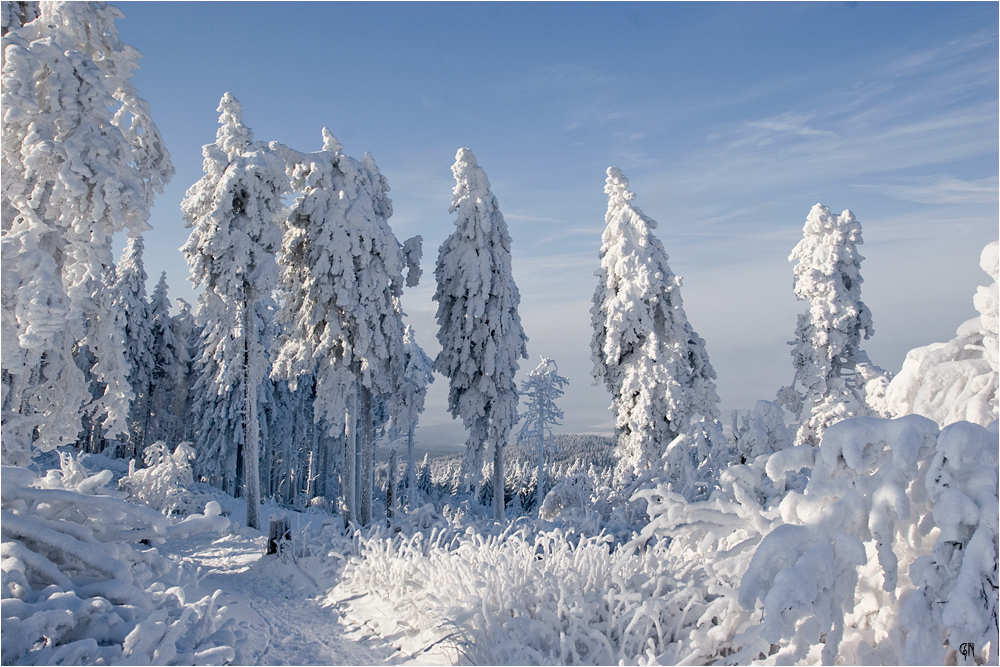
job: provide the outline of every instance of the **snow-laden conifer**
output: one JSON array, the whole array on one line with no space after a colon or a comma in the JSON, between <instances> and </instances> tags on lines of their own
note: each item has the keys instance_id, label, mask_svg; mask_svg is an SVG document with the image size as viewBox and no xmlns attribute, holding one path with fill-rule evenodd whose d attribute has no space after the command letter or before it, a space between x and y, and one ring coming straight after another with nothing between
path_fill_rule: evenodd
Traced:
<instances>
[{"instance_id":1,"label":"snow-laden conifer","mask_svg":"<svg viewBox=\"0 0 1000 667\"><path fill-rule=\"evenodd\" d=\"M395 394L403 374L404 353L401 303L404 259L402 248L387 222L392 213L387 184L369 153L360 161L345 155L340 142L324 127L322 152L302 154L274 144L285 155L293 190L301 192L290 209L281 252L283 308L280 316L287 323L273 371L274 377L287 378L294 388L297 376L315 372L317 417L328 425L330 433L347 431L345 490L349 520L372 521L374 404ZM354 452L360 452L360 470L351 464Z\"/></svg>"},{"instance_id":2,"label":"snow-laden conifer","mask_svg":"<svg viewBox=\"0 0 1000 667\"><path fill-rule=\"evenodd\" d=\"M681 279L670 270L663 246L651 231L658 225L633 204L634 194L628 190L628 180L618 168L608 168L605 190L608 196L607 223L600 252L601 264L591 312L594 333L591 344L595 378L603 381L611 393L618 434L619 478L651 469L674 439L700 418L718 419L718 399L713 381L716 377L703 342L686 319L680 295Z\"/></svg>"},{"instance_id":3,"label":"snow-laden conifer","mask_svg":"<svg viewBox=\"0 0 1000 667\"><path fill-rule=\"evenodd\" d=\"M144 243L141 236L129 237L116 268L114 288L115 302L124 317L124 358L128 371L128 381L134 395L130 412L127 457L142 463L148 422L154 365L152 353L153 343L152 321L149 302L146 297L146 284L147 276L143 264Z\"/></svg>"},{"instance_id":4,"label":"snow-laden conifer","mask_svg":"<svg viewBox=\"0 0 1000 667\"><path fill-rule=\"evenodd\" d=\"M799 315L792 353L795 376L792 384L779 391L779 403L791 410L800 421L794 444L817 444L827 427L849 416L874 414L867 401L865 384L875 382L886 373L872 365L862 347L862 341L874 333L871 313L860 297L862 278L860 272L862 257L857 249L863 242L861 225L849 209L837 216L821 204L816 204L810 211L803 229L803 237L789 256L789 261L796 262L794 288L796 297L809 303L809 312Z\"/></svg>"},{"instance_id":5,"label":"snow-laden conifer","mask_svg":"<svg viewBox=\"0 0 1000 667\"><path fill-rule=\"evenodd\" d=\"M555 447L555 442L551 427L561 424L563 413L554 402L564 393L563 388L569 380L559 375L555 360L541 357L541 362L522 383L520 395L527 400L522 417L524 422L518 434L519 440L527 440L534 446L537 460L536 489L536 507L541 508L544 498L546 482L545 467L546 453Z\"/></svg>"},{"instance_id":6,"label":"snow-laden conifer","mask_svg":"<svg viewBox=\"0 0 1000 667\"><path fill-rule=\"evenodd\" d=\"M485 173L470 150L462 147L452 168L456 181L450 212L457 212L456 229L440 247L435 270L438 331L437 336L442 348L435 360L435 369L449 379L449 409L453 417L461 417L469 434L461 474L463 487L478 484L485 452L492 452L494 460L494 518L499 521L504 517L503 452L510 431L517 420L517 391L514 379L520 358L527 358L526 340L517 310L520 298L511 270L510 239L504 219Z\"/></svg>"},{"instance_id":7,"label":"snow-laden conifer","mask_svg":"<svg viewBox=\"0 0 1000 667\"><path fill-rule=\"evenodd\" d=\"M138 234L147 228L148 213L153 197L174 172L145 102L137 96L129 81L140 54L120 41L114 23L123 14L102 2L52 2L36 8L27 3L5 6L4 19L2 93L2 185L4 460L24 460L32 444L43 450L75 441L80 430L81 409L86 403L110 433L124 432L130 392L121 361L121 346L105 275L113 265L111 242L113 234L127 229ZM92 401L83 372L73 362L73 348L85 344L94 356L95 366L87 371L100 380L105 392Z\"/></svg>"},{"instance_id":8,"label":"snow-laden conifer","mask_svg":"<svg viewBox=\"0 0 1000 667\"><path fill-rule=\"evenodd\" d=\"M195 381L194 366L201 356L201 328L197 323L191 305L181 297L176 299L179 312L171 317L171 329L186 353L186 371L181 381L175 388L171 411L180 418L176 435L177 441L195 441L195 428L192 410L193 388Z\"/></svg>"},{"instance_id":9,"label":"snow-laden conifer","mask_svg":"<svg viewBox=\"0 0 1000 667\"><path fill-rule=\"evenodd\" d=\"M176 396L183 391L190 364L187 346L176 333L174 320L169 313L171 305L167 292L166 272L162 272L149 304L152 341L151 352L152 362L149 412L146 416L147 422L143 429L147 443L154 439L170 442L181 442L184 401Z\"/></svg>"},{"instance_id":10,"label":"snow-laden conifer","mask_svg":"<svg viewBox=\"0 0 1000 667\"><path fill-rule=\"evenodd\" d=\"M201 392L203 424L210 426L234 422L240 425L243 469L242 479L247 502L247 524L259 528L259 431L257 390L269 371L267 341L261 339L262 328L259 307L262 298L269 297L277 282L276 254L280 241L280 225L284 210L281 197L289 188L283 160L265 144L254 142L251 130L243 122L242 106L232 94L226 93L219 104L220 124L216 142L203 147L205 175L187 191L182 207L186 227L194 228L182 249L190 266L192 283L206 286L200 298L205 329L202 336L205 347L200 366L202 373L210 371ZM199 458L204 463L206 454L219 455L234 444L202 430ZM236 457L232 457L223 472L226 489L234 490Z\"/></svg>"}]
</instances>

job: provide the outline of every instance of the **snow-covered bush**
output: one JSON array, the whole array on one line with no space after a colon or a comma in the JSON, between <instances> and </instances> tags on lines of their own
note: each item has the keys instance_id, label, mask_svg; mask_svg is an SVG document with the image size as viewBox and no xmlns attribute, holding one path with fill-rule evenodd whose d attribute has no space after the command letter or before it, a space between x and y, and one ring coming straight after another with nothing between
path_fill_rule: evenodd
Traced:
<instances>
[{"instance_id":1,"label":"snow-covered bush","mask_svg":"<svg viewBox=\"0 0 1000 667\"><path fill-rule=\"evenodd\" d=\"M964 421L941 430L929 419L914 415L895 420L860 417L837 423L827 430L812 462L800 446L769 458L766 471L774 480L789 469L813 467L804 492L790 491L774 508L779 523L762 539L739 585L739 603L746 609L763 611L762 621L738 640L743 650L734 657L744 661L765 655L769 664L843 661L849 664L945 664L947 652L974 650L976 661L996 662L997 616L998 447L996 422L989 430Z\"/></svg>"},{"instance_id":2,"label":"snow-covered bush","mask_svg":"<svg viewBox=\"0 0 1000 667\"><path fill-rule=\"evenodd\" d=\"M773 453L792 445L792 436L786 425L784 411L776 404L769 401L759 400L752 411L738 426L734 415L733 428L733 437L736 450L743 463L754 460L759 456Z\"/></svg>"},{"instance_id":3,"label":"snow-covered bush","mask_svg":"<svg viewBox=\"0 0 1000 667\"><path fill-rule=\"evenodd\" d=\"M2 664L222 664L234 658L232 624L212 594L189 602L181 584L182 571L149 544L167 537L223 529L229 525L214 502L204 513L176 523L158 512L102 493L112 474L108 470L89 477L70 455L62 455L62 469L38 478L25 468L4 467L2 491Z\"/></svg>"},{"instance_id":4,"label":"snow-covered bush","mask_svg":"<svg viewBox=\"0 0 1000 667\"><path fill-rule=\"evenodd\" d=\"M954 339L946 343L934 343L911 350L907 355L900 372L889 384L885 393L886 410L893 415L921 414L943 425L965 420L985 426L998 418L998 345L998 268L1000 243L994 241L983 248L979 265L994 279L989 287L979 286L973 302L980 315L960 325Z\"/></svg>"},{"instance_id":5,"label":"snow-covered bush","mask_svg":"<svg viewBox=\"0 0 1000 667\"><path fill-rule=\"evenodd\" d=\"M181 442L171 454L164 441L158 441L147 448L144 454L146 468L136 469L134 461L130 462L128 475L119 481L120 488L128 493L131 500L151 507L167 515L187 516L201 513L207 503L213 501L214 495L198 488L209 488L204 484L196 484L193 477L192 464L196 455L191 443Z\"/></svg>"}]
</instances>

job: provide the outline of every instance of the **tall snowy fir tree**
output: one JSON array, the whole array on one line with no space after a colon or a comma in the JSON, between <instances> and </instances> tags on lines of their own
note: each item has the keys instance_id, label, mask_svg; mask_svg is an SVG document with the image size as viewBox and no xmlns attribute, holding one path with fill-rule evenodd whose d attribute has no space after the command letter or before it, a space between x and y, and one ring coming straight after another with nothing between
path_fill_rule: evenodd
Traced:
<instances>
[{"instance_id":1,"label":"tall snowy fir tree","mask_svg":"<svg viewBox=\"0 0 1000 667\"><path fill-rule=\"evenodd\" d=\"M341 432L345 434L344 489L348 521L359 521L363 526L371 522L374 475L374 401L390 399L402 379L404 358L402 314L400 300L403 283L404 252L387 224L392 212L387 183L369 154L361 162L345 155L339 142L328 130L323 129L323 151L305 155L274 144L286 157L294 191L300 192L289 213L282 248L282 290L284 302L281 319L287 324L273 372L274 377L287 378L294 386L299 375L314 373L316 418L328 425L330 434Z\"/></svg>"},{"instance_id":2,"label":"tall snowy fir tree","mask_svg":"<svg viewBox=\"0 0 1000 667\"><path fill-rule=\"evenodd\" d=\"M452 170L455 177L454 196L449 212L457 212L456 229L440 247L435 270L438 332L437 338L442 347L435 360L435 369L449 379L448 408L454 418L460 417L468 431L467 447L461 470L462 484L465 490L478 486L485 452L493 455L493 493L494 519L504 520L504 481L503 450L511 429L517 420L517 389L514 380L520 358L527 358L526 338L517 311L520 298L511 270L510 239L507 226L486 176L471 150L463 148L458 150Z\"/></svg>"},{"instance_id":3,"label":"tall snowy fir tree","mask_svg":"<svg viewBox=\"0 0 1000 667\"><path fill-rule=\"evenodd\" d=\"M536 508L541 508L544 497L546 484L545 465L547 451L554 449L555 442L551 427L561 424L563 413L554 402L564 394L563 387L568 384L568 380L558 374L558 366L554 360L542 357L541 362L522 383L520 395L526 399L523 416L524 423L518 434L519 440L526 440L533 444L536 449L537 464L536 485Z\"/></svg>"},{"instance_id":4,"label":"tall snowy fir tree","mask_svg":"<svg viewBox=\"0 0 1000 667\"><path fill-rule=\"evenodd\" d=\"M863 243L861 225L849 209L836 216L826 207L818 203L810 211L803 229L803 237L790 254L789 261L794 263L794 291L797 299L809 302L809 312L799 315L791 354L795 371L793 383L778 392L778 403L793 412L799 424L794 444L818 444L827 427L849 416L873 414L866 395L866 383L884 376L885 372L872 365L861 346L874 332L871 313L860 297L862 279L859 267L863 259L857 248Z\"/></svg>"},{"instance_id":5,"label":"tall snowy fir tree","mask_svg":"<svg viewBox=\"0 0 1000 667\"><path fill-rule=\"evenodd\" d=\"M25 463L33 448L44 450L75 442L81 429L81 417L85 410L112 435L124 432L132 393L126 378L119 318L111 316L111 292L107 275L113 265L112 235L127 230L134 235L145 231L153 197L173 175L173 168L145 101L138 97L130 81L140 54L119 40L114 21L123 15L111 6L93 2L51 2L33 8L28 2L4 6L2 97L2 300L3 461ZM95 363L86 371L104 390L92 398L85 375L73 360L73 351L87 347Z\"/></svg>"},{"instance_id":6,"label":"tall snowy fir tree","mask_svg":"<svg viewBox=\"0 0 1000 667\"><path fill-rule=\"evenodd\" d=\"M605 191L608 196L607 227L603 234L597 284L591 310L593 336L591 344L594 378L603 380L611 394L618 434L619 480L653 469L671 442L701 418L717 421L719 401L713 381L716 377L703 342L687 320L680 295L681 279L671 272L663 246L652 232L658 224L631 203L635 196L628 188L629 182L619 169L608 168Z\"/></svg>"},{"instance_id":7,"label":"tall snowy fir tree","mask_svg":"<svg viewBox=\"0 0 1000 667\"><path fill-rule=\"evenodd\" d=\"M147 276L143 266L143 240L141 236L129 237L115 271L114 298L124 317L124 355L128 370L128 380L134 395L129 418L128 445L124 456L135 459L141 466L143 449L147 442L146 431L150 409L150 398L154 365L152 353L153 343L152 322L149 303L146 297L146 284Z\"/></svg>"},{"instance_id":8,"label":"tall snowy fir tree","mask_svg":"<svg viewBox=\"0 0 1000 667\"><path fill-rule=\"evenodd\" d=\"M193 229L183 249L191 269L191 282L205 287L200 298L204 324L199 397L202 429L199 439L199 454L205 473L217 481L220 476L227 491L235 491L237 484L237 460L242 461L241 482L247 500L247 526L259 528L259 448L258 388L270 370L267 341L262 339L264 314L259 311L262 298L269 297L277 282L276 254L281 238L281 225L284 212L281 196L289 189L283 160L264 143L254 143L252 132L243 122L241 104L232 94L226 93L219 104L220 124L216 142L203 147L205 175L187 191L182 207L185 224ZM233 440L218 430L222 424L240 424ZM235 440L238 447L236 457L228 449Z\"/></svg>"}]
</instances>

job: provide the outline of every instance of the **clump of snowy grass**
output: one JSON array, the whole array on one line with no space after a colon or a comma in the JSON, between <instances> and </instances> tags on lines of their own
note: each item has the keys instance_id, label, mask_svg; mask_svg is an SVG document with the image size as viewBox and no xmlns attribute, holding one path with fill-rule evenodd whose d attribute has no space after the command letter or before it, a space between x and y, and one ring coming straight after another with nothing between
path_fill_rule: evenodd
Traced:
<instances>
[{"instance_id":1,"label":"clump of snowy grass","mask_svg":"<svg viewBox=\"0 0 1000 667\"><path fill-rule=\"evenodd\" d=\"M722 471L718 487L708 499L692 503L662 484L636 492L632 505L645 507L648 522L632 539L620 540L606 532L587 533L580 526L601 524L600 511L589 524L581 508L595 497L583 476L552 490L542 509L549 520L517 519L504 531L459 506L442 508L442 518L423 512L419 523L398 525L399 532L379 528L355 535L351 556L330 599L343 601L365 594L371 604L357 606L359 615L374 608L393 610L377 621L365 616L387 640L450 643L460 657L476 664L779 664L830 662L853 664L908 664L963 659L995 665L997 638L997 429L962 422L941 430L928 419L913 415L902 419L851 418L828 428L819 446L803 445L784 449Z\"/></svg>"}]
</instances>

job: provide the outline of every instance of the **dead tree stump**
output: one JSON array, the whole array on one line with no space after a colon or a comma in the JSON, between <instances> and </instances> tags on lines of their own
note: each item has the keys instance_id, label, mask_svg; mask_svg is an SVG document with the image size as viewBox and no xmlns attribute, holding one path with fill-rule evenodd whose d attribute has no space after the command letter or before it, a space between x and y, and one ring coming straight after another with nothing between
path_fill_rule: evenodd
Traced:
<instances>
[{"instance_id":1,"label":"dead tree stump","mask_svg":"<svg viewBox=\"0 0 1000 667\"><path fill-rule=\"evenodd\" d=\"M289 519L284 515L273 515L270 517L269 532L266 554L280 554L285 552L291 544L291 537Z\"/></svg>"}]
</instances>

